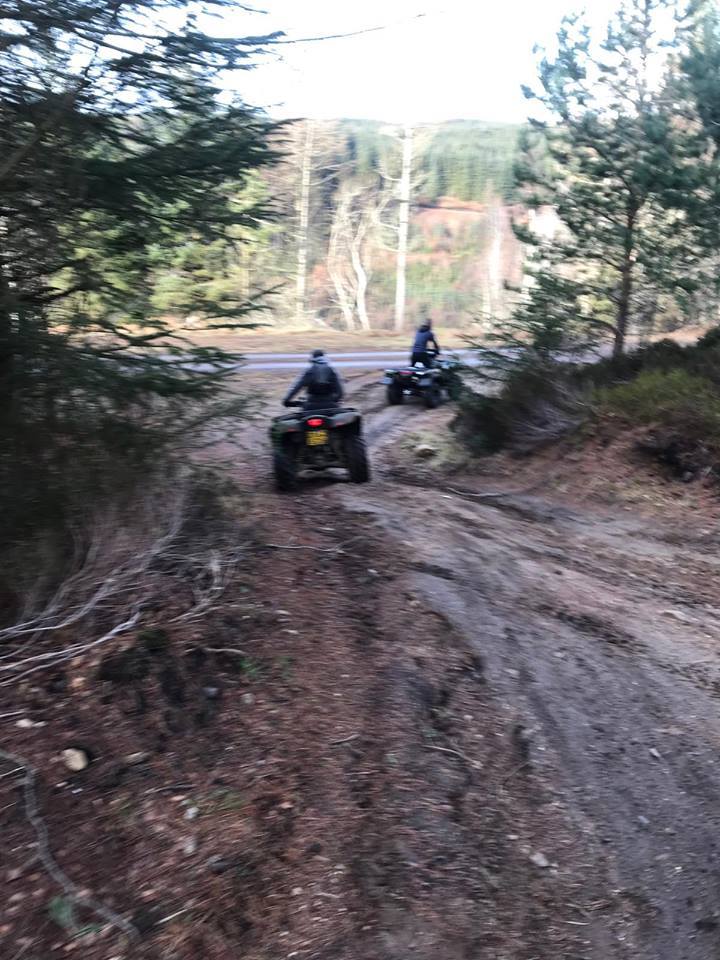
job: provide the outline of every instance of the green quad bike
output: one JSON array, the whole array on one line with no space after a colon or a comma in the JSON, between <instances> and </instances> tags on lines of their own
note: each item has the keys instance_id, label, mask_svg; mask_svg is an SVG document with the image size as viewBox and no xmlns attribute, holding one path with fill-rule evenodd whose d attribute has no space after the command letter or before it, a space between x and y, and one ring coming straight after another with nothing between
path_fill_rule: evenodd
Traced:
<instances>
[{"instance_id":1,"label":"green quad bike","mask_svg":"<svg viewBox=\"0 0 720 960\"><path fill-rule=\"evenodd\" d=\"M275 481L278 491L291 491L297 488L301 475L305 471L321 472L333 468L343 468L347 470L350 481L356 483L369 482L370 471L364 439L362 435L362 418L358 409L343 407L330 407L326 409L307 410L303 409L273 418L270 430ZM288 406L305 408L305 401L292 401Z\"/></svg>"},{"instance_id":2,"label":"green quad bike","mask_svg":"<svg viewBox=\"0 0 720 960\"><path fill-rule=\"evenodd\" d=\"M380 382L387 387L387 402L391 405L403 404L405 397L418 397L428 409L434 409L446 400L457 399L460 381L458 371L460 365L458 361L452 358L440 358L437 351L428 350L427 353L432 365L428 367L420 363L410 366L386 370L384 378Z\"/></svg>"}]
</instances>

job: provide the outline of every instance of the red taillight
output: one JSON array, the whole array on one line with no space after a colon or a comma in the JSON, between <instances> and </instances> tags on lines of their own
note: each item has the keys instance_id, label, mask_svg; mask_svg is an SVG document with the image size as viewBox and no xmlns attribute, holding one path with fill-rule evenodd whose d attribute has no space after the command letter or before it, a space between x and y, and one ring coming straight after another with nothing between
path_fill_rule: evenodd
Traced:
<instances>
[{"instance_id":1,"label":"red taillight","mask_svg":"<svg viewBox=\"0 0 720 960\"><path fill-rule=\"evenodd\" d=\"M313 427L319 427L323 426L324 422L323 418L310 418L307 422L308 426Z\"/></svg>"}]
</instances>

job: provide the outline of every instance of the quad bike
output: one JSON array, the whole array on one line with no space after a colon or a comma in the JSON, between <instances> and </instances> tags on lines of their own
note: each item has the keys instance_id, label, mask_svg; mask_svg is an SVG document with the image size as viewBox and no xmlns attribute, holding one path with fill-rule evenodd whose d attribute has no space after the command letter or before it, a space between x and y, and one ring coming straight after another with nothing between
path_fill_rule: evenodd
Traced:
<instances>
[{"instance_id":1,"label":"quad bike","mask_svg":"<svg viewBox=\"0 0 720 960\"><path fill-rule=\"evenodd\" d=\"M362 418L360 412L353 408L331 406L326 409L302 410L273 418L270 434L273 451L274 474L277 488L283 492L296 489L301 472L305 470L320 471L338 467L347 469L351 482L364 483L371 479L365 444L362 434ZM305 408L305 400L292 401L288 406Z\"/></svg>"},{"instance_id":2,"label":"quad bike","mask_svg":"<svg viewBox=\"0 0 720 960\"><path fill-rule=\"evenodd\" d=\"M451 359L440 359L437 351L427 351L432 365L426 366L420 363L396 369L387 369L381 382L387 386L387 402L391 405L401 404L406 396L413 396L421 398L428 409L434 409L446 399L452 399L456 396L459 380L457 369L459 365L458 361Z\"/></svg>"}]
</instances>

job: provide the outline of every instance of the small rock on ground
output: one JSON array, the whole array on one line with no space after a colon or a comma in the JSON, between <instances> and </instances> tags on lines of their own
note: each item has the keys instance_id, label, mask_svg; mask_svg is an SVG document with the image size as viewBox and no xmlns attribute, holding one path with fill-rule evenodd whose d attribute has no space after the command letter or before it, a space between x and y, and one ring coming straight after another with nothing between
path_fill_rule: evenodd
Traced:
<instances>
[{"instance_id":1,"label":"small rock on ground","mask_svg":"<svg viewBox=\"0 0 720 960\"><path fill-rule=\"evenodd\" d=\"M531 855L530 860L533 864L542 869L546 869L550 867L550 862L544 854L540 852L537 852Z\"/></svg>"}]
</instances>

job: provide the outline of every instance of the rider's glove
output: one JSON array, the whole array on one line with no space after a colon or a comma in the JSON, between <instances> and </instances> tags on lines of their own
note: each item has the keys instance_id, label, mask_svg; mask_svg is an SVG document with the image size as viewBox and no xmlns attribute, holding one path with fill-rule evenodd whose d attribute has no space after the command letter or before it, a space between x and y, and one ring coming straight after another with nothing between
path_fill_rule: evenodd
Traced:
<instances>
[{"instance_id":1,"label":"rider's glove","mask_svg":"<svg viewBox=\"0 0 720 960\"><path fill-rule=\"evenodd\" d=\"M283 406L285 407L289 407L291 403L291 401L287 398L283 400Z\"/></svg>"}]
</instances>

